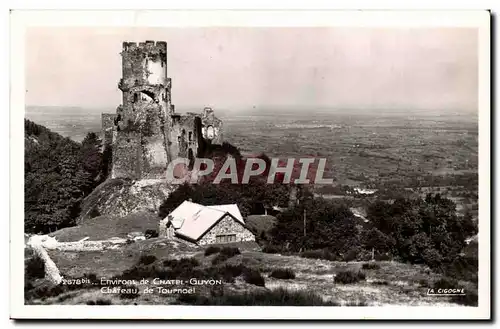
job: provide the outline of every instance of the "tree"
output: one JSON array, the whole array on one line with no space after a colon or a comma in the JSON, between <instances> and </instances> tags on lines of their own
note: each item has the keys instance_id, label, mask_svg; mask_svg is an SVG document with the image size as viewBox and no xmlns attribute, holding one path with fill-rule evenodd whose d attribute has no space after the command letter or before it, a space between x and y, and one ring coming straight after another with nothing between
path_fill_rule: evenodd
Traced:
<instances>
[{"instance_id":1,"label":"tree","mask_svg":"<svg viewBox=\"0 0 500 329\"><path fill-rule=\"evenodd\" d=\"M353 214L344 204L338 204L319 198L302 203L297 206L292 208L277 216L278 222L276 226L271 233L271 243L275 245L288 246L290 251L297 251L307 249L317 249L328 248L338 253L344 253L359 245L359 238ZM304 209L307 215L306 228L306 236L304 236Z\"/></svg>"},{"instance_id":2,"label":"tree","mask_svg":"<svg viewBox=\"0 0 500 329\"><path fill-rule=\"evenodd\" d=\"M25 119L25 135L26 139L25 156L25 230L29 232L48 232L65 227L74 225L80 210L80 203L101 181L102 164L100 150L100 141L96 134L89 132L81 144L59 135L42 126Z\"/></svg>"},{"instance_id":3,"label":"tree","mask_svg":"<svg viewBox=\"0 0 500 329\"><path fill-rule=\"evenodd\" d=\"M470 216L457 216L455 209L455 205L452 200L443 197L439 194L429 194L423 199L397 199L393 203L375 202L369 208L367 217L373 225L375 229L387 236L394 242L393 251L400 259L414 263L425 263L434 268L441 268L446 264L454 262L460 255L466 245L465 239L477 233L477 227ZM373 235L365 235L365 245L374 245Z\"/></svg>"}]
</instances>

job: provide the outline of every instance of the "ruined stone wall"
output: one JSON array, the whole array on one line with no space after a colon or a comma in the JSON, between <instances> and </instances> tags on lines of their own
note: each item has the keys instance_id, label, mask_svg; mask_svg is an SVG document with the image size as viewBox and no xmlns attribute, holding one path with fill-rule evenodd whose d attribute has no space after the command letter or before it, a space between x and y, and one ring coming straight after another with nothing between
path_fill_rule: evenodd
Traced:
<instances>
[{"instance_id":1,"label":"ruined stone wall","mask_svg":"<svg viewBox=\"0 0 500 329\"><path fill-rule=\"evenodd\" d=\"M123 131L117 134L115 142L113 146L113 164L111 178L122 178L141 179L143 164L142 157L143 151L142 153L141 137L139 133L131 131L127 132Z\"/></svg>"},{"instance_id":2,"label":"ruined stone wall","mask_svg":"<svg viewBox=\"0 0 500 329\"><path fill-rule=\"evenodd\" d=\"M137 85L157 85L161 84L166 86L167 68L167 43L160 41L156 42L152 41L147 41L138 43L132 42L124 42L122 48L122 79L119 84L125 88Z\"/></svg>"},{"instance_id":3,"label":"ruined stone wall","mask_svg":"<svg viewBox=\"0 0 500 329\"><path fill-rule=\"evenodd\" d=\"M111 146L113 142L114 128L114 122L116 115L117 114L102 113L101 119L102 123L101 140L102 138L102 150L103 150L107 147Z\"/></svg>"},{"instance_id":4,"label":"ruined stone wall","mask_svg":"<svg viewBox=\"0 0 500 329\"><path fill-rule=\"evenodd\" d=\"M172 154L172 158L182 157L183 158L194 158L198 156L198 151L201 135L201 125L199 116L191 114L185 115L176 115L172 116L171 125L167 133L171 142L170 147L170 154Z\"/></svg>"},{"instance_id":5,"label":"ruined stone wall","mask_svg":"<svg viewBox=\"0 0 500 329\"><path fill-rule=\"evenodd\" d=\"M247 241L255 241L255 235L251 232L240 223L235 220L230 216L226 215L223 219L218 222L212 229L203 236L202 235L201 239L196 243L200 245L215 244L217 235L236 234L236 242Z\"/></svg>"},{"instance_id":6,"label":"ruined stone wall","mask_svg":"<svg viewBox=\"0 0 500 329\"><path fill-rule=\"evenodd\" d=\"M223 130L222 121L215 116L214 111L210 108L205 108L202 113L201 119L202 121L202 135L204 139L209 140L214 144L222 144L223 140Z\"/></svg>"}]
</instances>

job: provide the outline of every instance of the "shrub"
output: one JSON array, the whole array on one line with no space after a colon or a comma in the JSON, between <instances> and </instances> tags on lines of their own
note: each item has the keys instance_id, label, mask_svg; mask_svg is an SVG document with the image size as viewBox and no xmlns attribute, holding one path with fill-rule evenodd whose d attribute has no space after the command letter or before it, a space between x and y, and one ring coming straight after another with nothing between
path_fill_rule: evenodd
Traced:
<instances>
[{"instance_id":1,"label":"shrub","mask_svg":"<svg viewBox=\"0 0 500 329\"><path fill-rule=\"evenodd\" d=\"M438 268L443 262L443 258L442 256L436 249L432 248L428 248L423 251L423 252L422 256L424 263L428 265L431 268Z\"/></svg>"},{"instance_id":2,"label":"shrub","mask_svg":"<svg viewBox=\"0 0 500 329\"><path fill-rule=\"evenodd\" d=\"M45 276L45 265L42 259L37 255L35 255L25 261L25 272L27 277L30 278L44 278Z\"/></svg>"},{"instance_id":3,"label":"shrub","mask_svg":"<svg viewBox=\"0 0 500 329\"><path fill-rule=\"evenodd\" d=\"M243 272L245 282L259 286L265 287L265 281L264 277L260 274L260 272L254 269L248 269Z\"/></svg>"},{"instance_id":4,"label":"shrub","mask_svg":"<svg viewBox=\"0 0 500 329\"><path fill-rule=\"evenodd\" d=\"M325 249L321 250L311 250L305 251L300 254L300 257L314 259L323 259L332 261L336 261L340 260L340 257L336 255Z\"/></svg>"},{"instance_id":5,"label":"shrub","mask_svg":"<svg viewBox=\"0 0 500 329\"><path fill-rule=\"evenodd\" d=\"M262 252L267 253L276 254L274 253L279 253L282 251L279 248L273 245L267 245L262 248Z\"/></svg>"},{"instance_id":6,"label":"shrub","mask_svg":"<svg viewBox=\"0 0 500 329\"><path fill-rule=\"evenodd\" d=\"M385 280L375 280L377 281L373 281L372 284L377 285L389 285L389 282Z\"/></svg>"},{"instance_id":7,"label":"shrub","mask_svg":"<svg viewBox=\"0 0 500 329\"><path fill-rule=\"evenodd\" d=\"M223 247L220 251L218 255L212 260L212 265L216 265L227 260L228 259L237 255L240 254L240 250L238 248L234 247Z\"/></svg>"},{"instance_id":8,"label":"shrub","mask_svg":"<svg viewBox=\"0 0 500 329\"><path fill-rule=\"evenodd\" d=\"M273 270L269 276L278 279L295 279L295 274L291 269L285 268L287 269L279 269Z\"/></svg>"},{"instance_id":9,"label":"shrub","mask_svg":"<svg viewBox=\"0 0 500 329\"><path fill-rule=\"evenodd\" d=\"M121 287L120 296L121 299L134 299L139 296L139 288L134 285L126 285Z\"/></svg>"},{"instance_id":10,"label":"shrub","mask_svg":"<svg viewBox=\"0 0 500 329\"><path fill-rule=\"evenodd\" d=\"M249 270L242 264L235 265L225 264L224 266L219 269L219 273L222 274L223 278L228 281L232 281L233 278L242 275L245 271Z\"/></svg>"},{"instance_id":11,"label":"shrub","mask_svg":"<svg viewBox=\"0 0 500 329\"><path fill-rule=\"evenodd\" d=\"M157 277L163 279L167 277L168 273L164 269L154 265L137 265L131 268L126 270L120 275L115 277L115 279L120 279L129 280L147 278L153 278Z\"/></svg>"},{"instance_id":12,"label":"shrub","mask_svg":"<svg viewBox=\"0 0 500 329\"><path fill-rule=\"evenodd\" d=\"M205 296L193 294L191 295L179 295L178 302L194 305L223 305L246 306L339 306L339 303L332 301L324 301L320 296L308 291L291 291L281 288L269 291L247 292L241 294L227 294L219 296L214 296L209 299Z\"/></svg>"},{"instance_id":13,"label":"shrub","mask_svg":"<svg viewBox=\"0 0 500 329\"><path fill-rule=\"evenodd\" d=\"M452 278L446 277L444 277L434 282L433 287L435 289L448 289L459 288L458 281Z\"/></svg>"},{"instance_id":14,"label":"shrub","mask_svg":"<svg viewBox=\"0 0 500 329\"><path fill-rule=\"evenodd\" d=\"M82 277L89 279L92 283L97 282L97 275L94 273L87 273Z\"/></svg>"},{"instance_id":15,"label":"shrub","mask_svg":"<svg viewBox=\"0 0 500 329\"><path fill-rule=\"evenodd\" d=\"M375 254L374 260L375 259L377 261L388 261L392 260L392 256L389 254Z\"/></svg>"},{"instance_id":16,"label":"shrub","mask_svg":"<svg viewBox=\"0 0 500 329\"><path fill-rule=\"evenodd\" d=\"M180 259L170 259L163 261L163 265L170 268L170 270L166 272L168 277L177 278L189 278L194 277L199 274L200 275L204 275L193 269L201 264L194 258L182 258Z\"/></svg>"},{"instance_id":17,"label":"shrub","mask_svg":"<svg viewBox=\"0 0 500 329\"><path fill-rule=\"evenodd\" d=\"M86 305L110 305L112 304L111 300L107 299L98 299L94 301L93 300L87 301Z\"/></svg>"},{"instance_id":18,"label":"shrub","mask_svg":"<svg viewBox=\"0 0 500 329\"><path fill-rule=\"evenodd\" d=\"M157 260L156 256L152 255L144 255L142 256L141 256L138 262L139 265L148 265L153 263Z\"/></svg>"},{"instance_id":19,"label":"shrub","mask_svg":"<svg viewBox=\"0 0 500 329\"><path fill-rule=\"evenodd\" d=\"M146 229L144 236L145 234L146 239L155 238L157 238L159 235L157 230L152 229L148 229L147 231Z\"/></svg>"},{"instance_id":20,"label":"shrub","mask_svg":"<svg viewBox=\"0 0 500 329\"><path fill-rule=\"evenodd\" d=\"M348 270L346 271L342 271L337 273L337 274L334 278L334 282L337 283L346 284L350 284L358 282L364 280L366 278L364 273L359 271L360 272L356 272Z\"/></svg>"},{"instance_id":21,"label":"shrub","mask_svg":"<svg viewBox=\"0 0 500 329\"><path fill-rule=\"evenodd\" d=\"M221 248L216 246L210 246L206 249L205 250L204 255L207 256L209 256L216 253L220 252Z\"/></svg>"},{"instance_id":22,"label":"shrub","mask_svg":"<svg viewBox=\"0 0 500 329\"><path fill-rule=\"evenodd\" d=\"M361 261L371 261L372 259L372 254L370 251L363 249L362 249L358 252L356 260Z\"/></svg>"},{"instance_id":23,"label":"shrub","mask_svg":"<svg viewBox=\"0 0 500 329\"><path fill-rule=\"evenodd\" d=\"M380 269L380 265L376 263L365 263L362 265L362 269L367 270L373 270Z\"/></svg>"},{"instance_id":24,"label":"shrub","mask_svg":"<svg viewBox=\"0 0 500 329\"><path fill-rule=\"evenodd\" d=\"M477 292L466 292L466 294L464 295L457 295L452 297L451 301L458 304L462 305L471 306L478 306L478 296Z\"/></svg>"},{"instance_id":25,"label":"shrub","mask_svg":"<svg viewBox=\"0 0 500 329\"><path fill-rule=\"evenodd\" d=\"M67 291L69 286L58 285L52 286L54 285L52 285L46 284L39 286L29 292L29 294L25 297L37 299L42 299L59 296L61 294Z\"/></svg>"},{"instance_id":26,"label":"shrub","mask_svg":"<svg viewBox=\"0 0 500 329\"><path fill-rule=\"evenodd\" d=\"M220 250L220 254L223 255L227 256L227 258L231 258L232 257L240 254L241 253L239 249L236 247L224 247Z\"/></svg>"},{"instance_id":27,"label":"shrub","mask_svg":"<svg viewBox=\"0 0 500 329\"><path fill-rule=\"evenodd\" d=\"M349 250L344 256L344 262L350 262L354 261L358 259L359 250L357 249L351 249L353 250Z\"/></svg>"},{"instance_id":28,"label":"shrub","mask_svg":"<svg viewBox=\"0 0 500 329\"><path fill-rule=\"evenodd\" d=\"M95 305L110 305L112 304L111 300L107 299L97 299L95 303L97 304Z\"/></svg>"},{"instance_id":29,"label":"shrub","mask_svg":"<svg viewBox=\"0 0 500 329\"><path fill-rule=\"evenodd\" d=\"M200 265L199 261L195 258L191 257L184 257L180 259L168 259L164 261L163 260L163 265L169 267L173 268L184 267L195 267Z\"/></svg>"},{"instance_id":30,"label":"shrub","mask_svg":"<svg viewBox=\"0 0 500 329\"><path fill-rule=\"evenodd\" d=\"M419 281L418 279L418 284L422 287L429 287L429 283L427 279L420 279Z\"/></svg>"},{"instance_id":31,"label":"shrub","mask_svg":"<svg viewBox=\"0 0 500 329\"><path fill-rule=\"evenodd\" d=\"M97 207L95 205L91 210L88 216L90 217L88 218L94 218L100 216L101 214Z\"/></svg>"},{"instance_id":32,"label":"shrub","mask_svg":"<svg viewBox=\"0 0 500 329\"><path fill-rule=\"evenodd\" d=\"M451 277L467 281L473 282L477 284L478 280L478 259L476 254L472 256L467 256L459 257L455 259L450 263L445 265L444 271L445 275Z\"/></svg>"}]
</instances>

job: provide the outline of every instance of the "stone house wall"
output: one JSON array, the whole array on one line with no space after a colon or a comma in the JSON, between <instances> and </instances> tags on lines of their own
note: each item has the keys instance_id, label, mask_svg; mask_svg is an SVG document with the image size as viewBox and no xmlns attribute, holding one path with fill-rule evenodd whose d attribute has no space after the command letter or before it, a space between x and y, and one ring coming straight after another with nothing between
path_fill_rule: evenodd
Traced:
<instances>
[{"instance_id":1,"label":"stone house wall","mask_svg":"<svg viewBox=\"0 0 500 329\"><path fill-rule=\"evenodd\" d=\"M215 244L217 235L223 235L236 234L236 242L249 241L255 241L255 235L251 232L239 222L234 219L229 215L226 214L223 219L222 219L203 236L201 238L197 243L199 245Z\"/></svg>"}]
</instances>

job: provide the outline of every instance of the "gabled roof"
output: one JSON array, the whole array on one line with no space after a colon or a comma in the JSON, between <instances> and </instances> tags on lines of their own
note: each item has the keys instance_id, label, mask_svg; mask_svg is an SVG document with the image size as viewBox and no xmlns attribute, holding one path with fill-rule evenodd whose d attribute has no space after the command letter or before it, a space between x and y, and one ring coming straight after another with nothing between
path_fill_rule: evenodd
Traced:
<instances>
[{"instance_id":1,"label":"gabled roof","mask_svg":"<svg viewBox=\"0 0 500 329\"><path fill-rule=\"evenodd\" d=\"M245 223L243 217L240 212L238 206L235 204L229 204L225 205L208 206L206 207L229 213L231 215L240 222L244 225Z\"/></svg>"},{"instance_id":2,"label":"gabled roof","mask_svg":"<svg viewBox=\"0 0 500 329\"><path fill-rule=\"evenodd\" d=\"M164 219L168 221L171 221L173 226L176 230L176 234L179 234L192 240L197 241L202 236L214 225L227 214L231 215L236 221L243 225L245 225L243 218L236 204L209 206L205 206L188 201L185 201L180 205Z\"/></svg>"}]
</instances>

